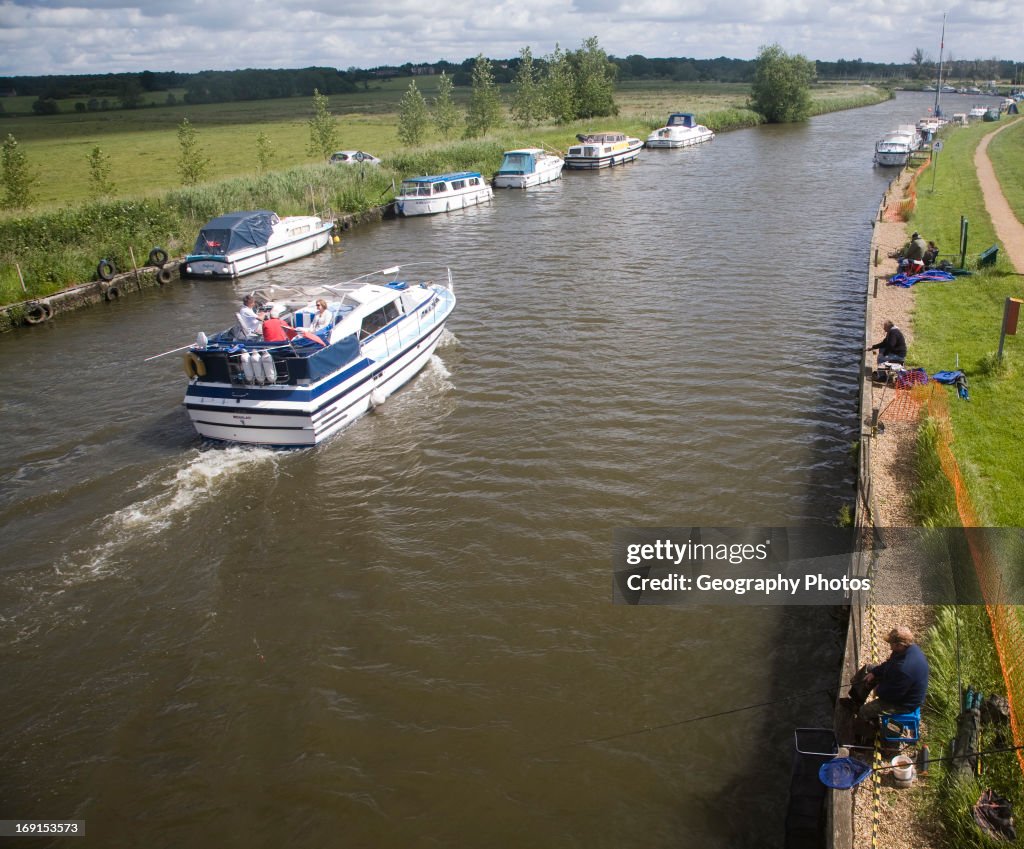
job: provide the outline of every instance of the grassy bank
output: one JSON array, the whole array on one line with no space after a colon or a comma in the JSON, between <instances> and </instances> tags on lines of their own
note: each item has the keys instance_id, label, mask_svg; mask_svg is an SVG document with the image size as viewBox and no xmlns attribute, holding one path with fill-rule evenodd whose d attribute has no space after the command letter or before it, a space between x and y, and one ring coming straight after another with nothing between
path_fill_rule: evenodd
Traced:
<instances>
[{"instance_id":1,"label":"grassy bank","mask_svg":"<svg viewBox=\"0 0 1024 849\"><path fill-rule=\"evenodd\" d=\"M995 367L1005 298L1020 296L1020 282L1002 255L994 268L958 278L951 283L918 283L914 321L914 339L909 358L932 373L960 367L967 375L971 401L958 401L952 388L937 388L950 394L949 407L954 436L952 450L969 483L975 508L984 524L1013 527L1024 525L1024 462L1018 450L1019 423L1024 412L1024 383L1019 378L1019 366L1024 363L1024 338L1007 336L1003 368ZM969 221L969 254L977 254L997 241L985 206L972 158L982 136L995 128L989 123L948 132L934 174L926 172L919 181L918 206L909 225L937 243L944 254L957 252L961 215Z\"/></svg>"},{"instance_id":2,"label":"grassy bank","mask_svg":"<svg viewBox=\"0 0 1024 849\"><path fill-rule=\"evenodd\" d=\"M710 84L635 84L623 87L617 97L619 117L521 129L509 123L476 142L434 139L415 149L402 148L396 137L398 103L409 80L390 80L367 91L331 98L331 111L338 116L340 148L363 148L383 157L381 168L331 167L316 163L307 152L311 100L298 98L231 104L156 107L118 112L76 113L6 119L0 128L16 136L39 177L35 189L40 202L27 214L0 214L0 304L43 296L94 277L100 259L110 259L121 269L130 269L132 253L140 263L154 246L162 247L174 257L189 251L198 228L212 216L234 209L269 208L283 215L309 212L342 214L362 211L391 199L391 186L407 176L473 168L489 176L498 168L504 149L541 144L564 151L580 132L617 129L643 138L673 111L691 111L716 132L758 125L764 118L746 107L749 86ZM185 116L197 128L202 154L209 158L208 183L192 189L179 189L177 127ZM814 91L817 112L876 103L889 95L884 90L829 85ZM97 145L110 160L114 197L99 199L90 196L87 155ZM261 133L271 140L272 172L257 176L257 136ZM437 78L416 80L430 101ZM468 90L457 90L457 98L468 98Z\"/></svg>"},{"instance_id":3,"label":"grassy bank","mask_svg":"<svg viewBox=\"0 0 1024 849\"><path fill-rule=\"evenodd\" d=\"M992 140L988 148L988 154L1001 185L1005 197L1019 220L1024 222L1024 121L1016 120L1010 127L998 133Z\"/></svg>"},{"instance_id":4,"label":"grassy bank","mask_svg":"<svg viewBox=\"0 0 1024 849\"><path fill-rule=\"evenodd\" d=\"M1016 451L1016 436L1024 406L1024 389L1013 365L1017 339L1009 338L1003 365L994 360L1005 297L1019 295L1019 281L1003 257L994 269L961 277L950 283L919 283L916 294L913 343L908 360L932 372L959 367L968 375L970 401L959 400L953 388L936 385L931 390L946 393L950 413L951 447L982 525L1021 526L1022 466ZM992 626L984 606L946 606L937 608L926 646L932 672L926 713L932 758L947 758L961 708L961 688L970 684L987 694L1005 694L1007 687L993 641ZM944 148L932 173L927 170L919 181L918 206L908 226L937 241L945 253L956 252L962 215L970 222L968 254L976 254L996 241L972 159L982 137L997 128L980 124L944 133ZM984 789L990 787L1013 802L1018 812L1024 802L1024 786L1017 757L1010 753L982 758L982 775L961 775L946 762L934 765L928 780L914 790L917 814L941 835L944 845L974 847L992 845L974 824L970 811ZM912 496L915 515L921 526L956 526L961 524L954 491L939 463L939 441L945 438L937 421L927 419L918 430L916 457L917 484ZM1024 138L1024 121L997 136L988 149L1008 197L1020 217L1020 183L1010 187L1007 181L1019 180L1019 146ZM1012 746L1009 733L983 725L979 749ZM1024 351L1017 351L1017 362L1024 362ZM1023 835L1013 845L1024 845Z\"/></svg>"},{"instance_id":5,"label":"grassy bank","mask_svg":"<svg viewBox=\"0 0 1024 849\"><path fill-rule=\"evenodd\" d=\"M186 117L196 127L200 146L210 161L207 176L212 181L252 175L257 169L257 136L261 133L269 138L273 169L280 170L318 162L307 152L312 104L310 97L191 106L184 104L118 111L87 113L65 112L50 116L9 116L0 123L0 133L15 135L37 175L35 211L90 199L88 155L96 145L109 157L118 197L152 197L181 185L176 167L179 151L176 129ZM620 116L575 126L547 125L522 131L509 124L498 134L528 140L538 139L563 149L577 132L588 129L619 129L645 133L660 125L671 111L692 111L717 132L759 124L763 118L747 108L750 86L735 84L674 84L660 83L622 85L616 95ZM405 150L396 135L399 103L411 80L407 78L384 81L358 93L330 97L330 109L338 120L338 147L366 149L386 159ZM882 90L848 86L823 86L812 91L816 110L826 111L877 102L889 95ZM420 77L415 81L429 104L436 95L437 77ZM464 108L470 90L456 88L455 102ZM427 146L445 143L438 136L427 138Z\"/></svg>"}]
</instances>

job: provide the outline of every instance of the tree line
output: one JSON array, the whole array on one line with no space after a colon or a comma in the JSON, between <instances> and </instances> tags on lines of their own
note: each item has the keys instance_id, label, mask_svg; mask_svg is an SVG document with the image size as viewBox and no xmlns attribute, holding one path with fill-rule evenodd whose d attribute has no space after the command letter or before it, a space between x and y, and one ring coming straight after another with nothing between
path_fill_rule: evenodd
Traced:
<instances>
[{"instance_id":1,"label":"tree line","mask_svg":"<svg viewBox=\"0 0 1024 849\"><path fill-rule=\"evenodd\" d=\"M38 114L55 114L60 100L79 100L78 111L141 107L147 94L184 89L183 102L197 104L311 96L314 90L327 95L349 93L369 86L371 82L394 77L444 74L457 87L472 87L477 58L468 58L461 63L441 62L378 66L370 69L313 67L297 69L252 69L190 73L145 71L137 73L84 75L0 76L0 115L2 111L2 94L16 94L37 97L32 109ZM680 82L753 82L758 61L720 57L712 59L680 58L647 58L639 54L620 58L607 55L618 80L662 80ZM922 48L915 48L906 62L885 64L860 60L812 61L817 79L856 80L928 80L935 77L935 61ZM966 81L1014 79L1017 68L1015 62L993 58L968 60L948 57L944 62L944 78ZM510 59L489 59L493 81L499 85L513 84L520 74L525 57L521 55ZM531 59L541 73L551 57ZM169 93L170 103L178 102L174 95Z\"/></svg>"},{"instance_id":2,"label":"tree line","mask_svg":"<svg viewBox=\"0 0 1024 849\"><path fill-rule=\"evenodd\" d=\"M539 60L535 60L529 47L521 49L511 83L511 100L506 106L513 121L524 129L548 121L561 124L580 119L616 115L619 111L614 99L615 80L618 69L599 45L596 37L590 37L576 50L564 50L557 44L552 54ZM494 63L481 54L474 61L470 77L471 94L468 106L464 113L456 105L453 98L454 80L443 71L439 80L438 91L431 108L413 79L399 106L398 137L405 144L414 146L423 142L431 126L446 140L459 133L466 138L477 138L504 124L506 109L498 86Z\"/></svg>"}]
</instances>

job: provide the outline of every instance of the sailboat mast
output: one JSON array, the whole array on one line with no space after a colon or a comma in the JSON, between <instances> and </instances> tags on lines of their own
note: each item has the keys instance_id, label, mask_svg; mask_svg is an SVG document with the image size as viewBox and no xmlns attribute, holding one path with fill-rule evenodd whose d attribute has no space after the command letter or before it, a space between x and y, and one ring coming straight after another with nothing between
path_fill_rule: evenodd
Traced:
<instances>
[{"instance_id":1,"label":"sailboat mast","mask_svg":"<svg viewBox=\"0 0 1024 849\"><path fill-rule=\"evenodd\" d=\"M933 110L933 114L936 118L941 117L939 102L942 85L942 65L944 45L944 36L946 20L946 12L943 16L942 32L940 39L940 51L938 65L938 77L936 87L935 102Z\"/></svg>"}]
</instances>

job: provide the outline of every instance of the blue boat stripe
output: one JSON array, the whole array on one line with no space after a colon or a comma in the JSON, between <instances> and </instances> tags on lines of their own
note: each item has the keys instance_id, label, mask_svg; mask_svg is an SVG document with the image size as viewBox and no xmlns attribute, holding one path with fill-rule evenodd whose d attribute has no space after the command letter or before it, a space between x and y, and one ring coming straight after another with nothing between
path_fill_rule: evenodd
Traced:
<instances>
[{"instance_id":1,"label":"blue boat stripe","mask_svg":"<svg viewBox=\"0 0 1024 849\"><path fill-rule=\"evenodd\" d=\"M190 384L187 390L185 403L186 409L227 413L230 409L220 405L213 405L188 402L188 395L196 396L234 398L238 389L211 387L209 391L196 390L196 384ZM385 369L410 352L433 334L443 329L436 325L418 339L410 344L389 360L378 364L374 370L347 390L346 394L353 392L373 378L375 373ZM270 389L259 389L254 387L246 392L245 401L262 400L283 401L281 400L297 400L288 396L300 394L302 390L285 391ZM309 400L322 395L359 371L365 370L372 360L364 359L328 381L318 388L315 395L311 394ZM321 404L310 413L300 410L281 409L263 410L239 406L238 410L250 410L259 414L291 416L308 416L312 418L336 402L337 398L333 398ZM260 393L254 397L250 396L250 392Z\"/></svg>"}]
</instances>

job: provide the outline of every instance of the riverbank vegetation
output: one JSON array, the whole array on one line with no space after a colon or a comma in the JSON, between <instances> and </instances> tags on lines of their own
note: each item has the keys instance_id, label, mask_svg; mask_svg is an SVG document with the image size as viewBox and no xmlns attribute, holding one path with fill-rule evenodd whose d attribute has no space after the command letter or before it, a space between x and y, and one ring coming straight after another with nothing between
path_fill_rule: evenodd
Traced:
<instances>
[{"instance_id":1,"label":"riverbank vegetation","mask_svg":"<svg viewBox=\"0 0 1024 849\"><path fill-rule=\"evenodd\" d=\"M0 304L43 296L94 277L99 259L110 259L123 270L158 245L176 257L189 250L200 226L210 217L230 209L270 208L282 214L363 212L390 200L392 187L405 176L465 169L494 173L505 150L530 144L565 150L577 133L612 128L644 137L673 111L685 108L718 132L759 124L765 119L748 107L750 86L643 82L620 87L615 94L619 116L519 128L508 122L475 141L446 141L434 126L422 147L408 148L397 139L398 107L408 85L392 84L384 101L368 104L365 92L330 98L330 112L338 119L338 147L366 149L382 157L382 166L329 166L309 162L319 156L310 153L310 103L293 99L240 104L179 106L119 113L116 121L89 114L9 120L4 126L29 138L20 147L34 176L35 209L0 214ZM813 101L824 105L823 111L876 102L891 96L888 91L847 86L821 86L812 90ZM180 125L187 119L192 130L190 148L204 163L205 183L182 189ZM103 181L117 196L96 195L96 162L103 163ZM428 102L438 94L438 78L420 78ZM452 97L459 109L469 106L457 94Z\"/></svg>"},{"instance_id":2,"label":"riverbank vegetation","mask_svg":"<svg viewBox=\"0 0 1024 849\"><path fill-rule=\"evenodd\" d=\"M926 718L930 755L935 762L929 770L928 779L917 783L915 792L920 796L920 812L929 829L940 831L946 846L979 847L996 845L983 837L970 812L985 789L990 788L1011 801L1016 812L1024 809L1024 785L1016 752L982 755L979 766L963 770L948 760L957 731L957 717L961 714L963 689L971 687L985 696L1006 693L1001 668L992 640L989 620L984 606L946 605L936 608L935 621L929 631L927 643L930 677ZM977 751L1012 747L1008 726L982 722ZM1023 837L1012 845L1021 845Z\"/></svg>"},{"instance_id":3,"label":"riverbank vegetation","mask_svg":"<svg viewBox=\"0 0 1024 849\"><path fill-rule=\"evenodd\" d=\"M1021 527L1024 498L1024 466L1017 450L1019 422L1024 411L1024 391L1015 364L1024 361L1019 339L1008 337L1003 359L996 357L1005 298L1019 295L1019 283L1006 257L1001 257L994 267L959 276L952 282L920 282L916 292L912 342L907 363L922 366L930 373L960 368L967 375L970 400L961 400L953 388L933 383L929 391L942 393L950 416L926 418L918 429L916 448L917 481L911 496L916 518L922 526L956 527L965 521L957 502L965 497L976 516L966 518L983 526ZM970 684L987 695L1006 693L1009 682L1017 692L1020 668L1003 670L993 640L993 625L985 607L961 605L937 607L927 646L932 674L926 711L927 737L933 758L948 758L962 708L961 691ZM958 265L961 218L968 222L968 264L995 241L994 227L986 209L973 158L980 140L996 128L981 123L943 132L943 149L918 179L917 207L908 225L939 244L944 256ZM969 810L988 786L1021 809L1024 799L1020 764L1013 751L982 758L982 771L961 772L946 760L938 763L915 791L916 810L930 832L938 831L947 845L980 847L989 844L974 823ZM989 155L1017 214L1021 215L1019 184L1011 189L1006 180L1017 172L1024 122L1019 121L989 144ZM983 726L978 749L1012 747L1010 732ZM959 494L941 466L940 453L951 449L962 477ZM1012 610L1024 621L1024 607Z\"/></svg>"}]
</instances>

